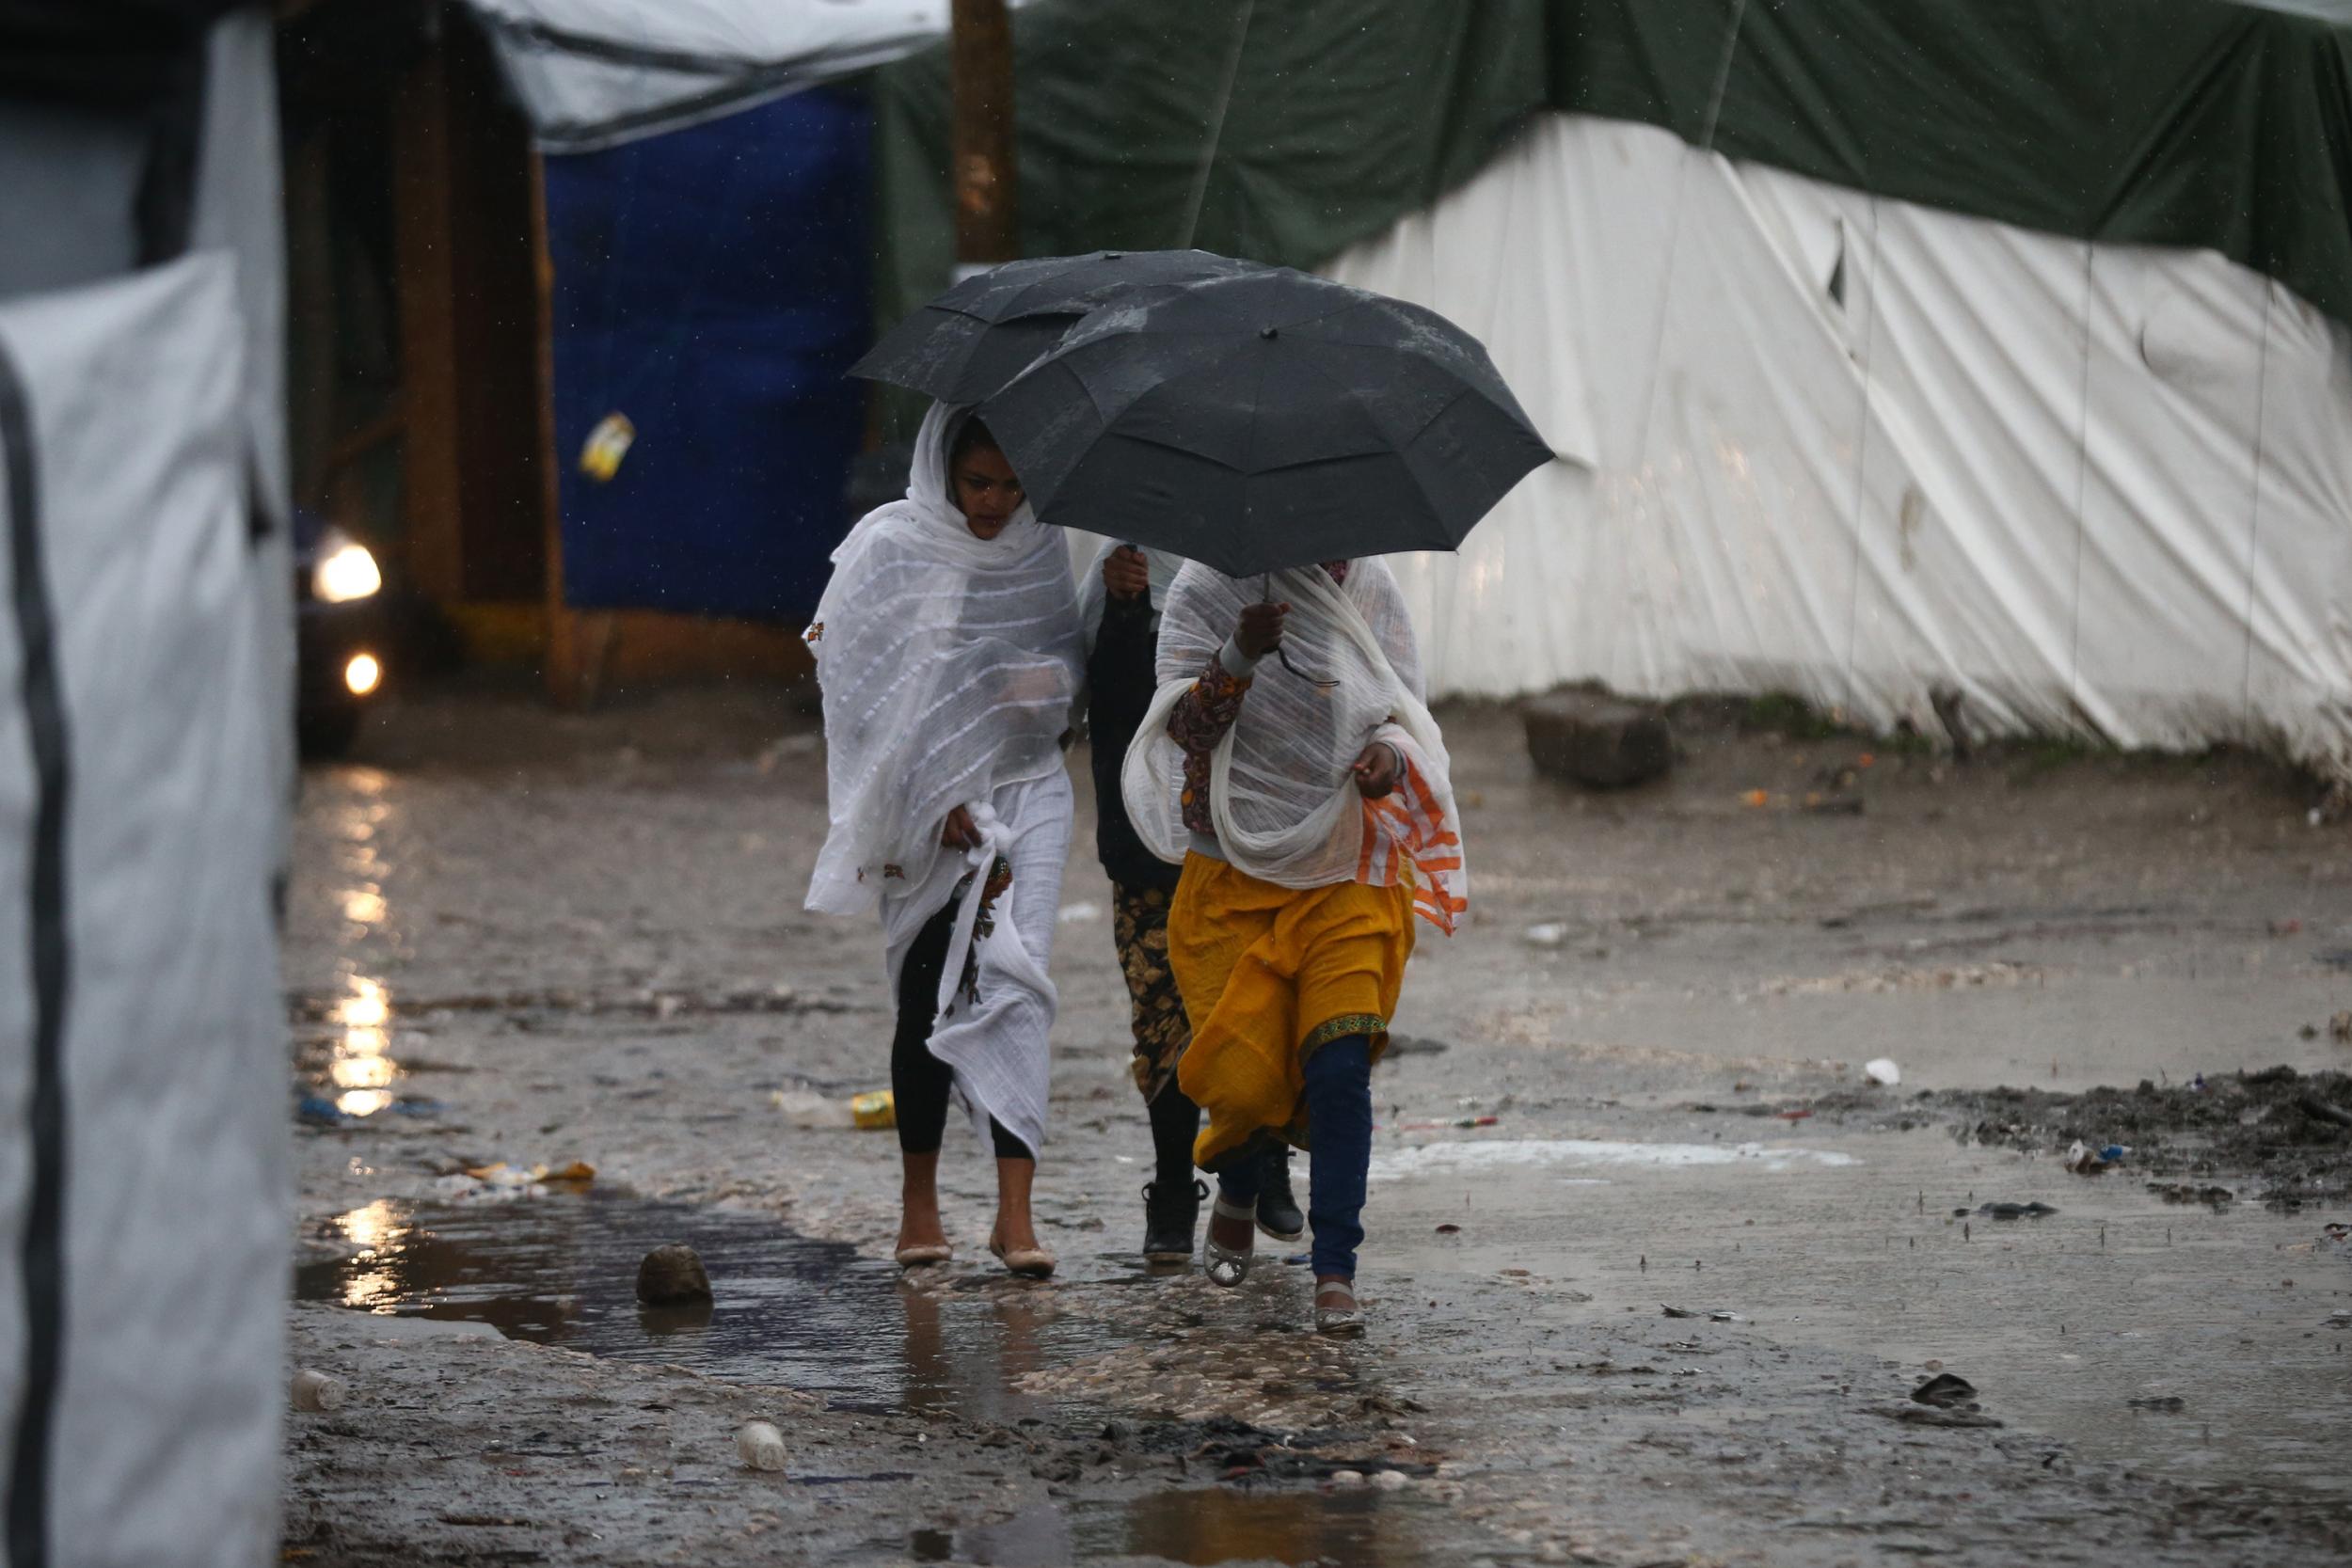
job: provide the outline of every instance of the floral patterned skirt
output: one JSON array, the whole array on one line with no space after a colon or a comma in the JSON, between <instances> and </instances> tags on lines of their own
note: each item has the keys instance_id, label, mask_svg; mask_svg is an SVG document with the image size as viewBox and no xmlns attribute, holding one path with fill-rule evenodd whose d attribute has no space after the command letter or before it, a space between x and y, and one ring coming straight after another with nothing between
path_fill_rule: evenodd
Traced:
<instances>
[{"instance_id":1,"label":"floral patterned skirt","mask_svg":"<svg viewBox=\"0 0 2352 1568\"><path fill-rule=\"evenodd\" d=\"M1190 1038L1189 1022L1168 962L1167 926L1171 895L1159 888L1134 888L1114 882L1114 937L1130 996L1134 1042L1132 1069L1137 1088L1148 1103L1171 1081Z\"/></svg>"}]
</instances>

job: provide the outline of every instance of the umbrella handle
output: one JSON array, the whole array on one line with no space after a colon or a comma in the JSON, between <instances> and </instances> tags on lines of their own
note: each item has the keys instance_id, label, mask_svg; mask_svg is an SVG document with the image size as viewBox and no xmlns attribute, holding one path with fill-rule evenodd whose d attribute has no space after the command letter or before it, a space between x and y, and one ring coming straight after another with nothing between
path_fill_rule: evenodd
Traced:
<instances>
[{"instance_id":1,"label":"umbrella handle","mask_svg":"<svg viewBox=\"0 0 2352 1568\"><path fill-rule=\"evenodd\" d=\"M1274 650L1278 661L1283 669L1319 692L1327 693L1337 689L1341 683L1336 679L1312 676L1300 670L1289 659L1286 649L1279 641ZM1262 578L1262 602L1271 604L1270 571Z\"/></svg>"}]
</instances>

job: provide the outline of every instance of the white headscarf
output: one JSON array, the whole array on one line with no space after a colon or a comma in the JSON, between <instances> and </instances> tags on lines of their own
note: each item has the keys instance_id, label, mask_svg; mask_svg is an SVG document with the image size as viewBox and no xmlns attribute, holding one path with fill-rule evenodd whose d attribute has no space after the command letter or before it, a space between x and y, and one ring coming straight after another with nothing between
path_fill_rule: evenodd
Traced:
<instances>
[{"instance_id":1,"label":"white headscarf","mask_svg":"<svg viewBox=\"0 0 2352 1568\"><path fill-rule=\"evenodd\" d=\"M906 498L867 514L833 555L834 569L807 635L823 693L831 828L818 860L805 902L812 911L853 914L874 909L886 881L923 887L942 852L940 830L952 808L989 800L995 788L1060 768L1059 745L1081 678L1079 624L1069 560L1059 531L1039 523L1025 503L993 541L977 538L950 497L947 457L969 409L934 404L918 432Z\"/></svg>"},{"instance_id":2,"label":"white headscarf","mask_svg":"<svg viewBox=\"0 0 2352 1568\"><path fill-rule=\"evenodd\" d=\"M1468 886L1447 752L1422 697L1422 678L1411 626L1394 579L1384 562L1365 558L1352 562L1343 586L1318 566L1271 574L1270 596L1292 605L1281 645L1295 670L1270 656L1261 662L1234 723L1217 746L1212 766L1210 804L1220 850L1235 868L1277 885L1304 889L1354 880L1379 887L1412 880L1420 912L1449 933L1467 904ZM1236 579L1194 562L1182 568L1164 605L1157 662L1159 691L1124 760L1121 792L1141 841L1164 859L1180 862L1191 838L1181 813L1182 754L1166 732L1167 717L1230 638L1245 607L1269 596L1264 578ZM1349 769L1364 748L1376 737L1393 744L1406 766L1394 792L1378 801L1362 799Z\"/></svg>"}]
</instances>

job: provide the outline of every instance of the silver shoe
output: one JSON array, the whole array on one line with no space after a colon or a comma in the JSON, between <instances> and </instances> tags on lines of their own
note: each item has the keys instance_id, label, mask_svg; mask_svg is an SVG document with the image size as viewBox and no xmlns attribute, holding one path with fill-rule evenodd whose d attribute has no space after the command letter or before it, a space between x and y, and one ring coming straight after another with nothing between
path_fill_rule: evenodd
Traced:
<instances>
[{"instance_id":1,"label":"silver shoe","mask_svg":"<svg viewBox=\"0 0 2352 1568\"><path fill-rule=\"evenodd\" d=\"M1204 1240L1205 1273L1214 1283L1226 1288L1237 1287L1247 1275L1252 1258L1252 1244L1247 1244L1238 1250L1226 1247L1215 1240L1214 1220ZM1255 1204L1246 1208L1229 1204L1220 1194L1212 1207L1214 1215L1252 1225L1254 1240Z\"/></svg>"},{"instance_id":2,"label":"silver shoe","mask_svg":"<svg viewBox=\"0 0 2352 1568\"><path fill-rule=\"evenodd\" d=\"M1358 1337L1364 1332L1365 1315L1357 1302L1351 1284L1334 1281L1319 1284L1316 1290L1317 1304L1314 1309L1314 1327L1317 1334L1331 1337ZM1347 1305L1326 1307L1321 1303L1327 1294L1343 1295Z\"/></svg>"}]
</instances>

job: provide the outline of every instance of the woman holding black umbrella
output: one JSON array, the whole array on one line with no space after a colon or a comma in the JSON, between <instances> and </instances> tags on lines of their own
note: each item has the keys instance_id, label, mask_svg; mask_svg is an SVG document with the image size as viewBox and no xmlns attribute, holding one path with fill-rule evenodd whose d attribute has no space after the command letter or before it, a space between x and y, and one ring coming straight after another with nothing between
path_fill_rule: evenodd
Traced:
<instances>
[{"instance_id":1,"label":"woman holding black umbrella","mask_svg":"<svg viewBox=\"0 0 2352 1568\"><path fill-rule=\"evenodd\" d=\"M1144 1259L1155 1267L1188 1264L1193 1254L1200 1202L1207 1193L1194 1177L1193 1148L1200 1127L1200 1109L1174 1080L1191 1031L1169 963L1167 922L1181 869L1145 847L1126 816L1119 783L1125 753L1156 692L1155 664L1161 606L1182 562L1176 556L1106 542L1079 588L1088 644L1089 722L1096 792L1098 857L1113 886L1115 942L1131 998L1134 1079L1147 1107L1155 1157L1154 1180L1145 1185ZM1292 1194L1287 1146L1265 1149L1254 1205L1257 1226L1276 1241L1296 1241L1307 1224Z\"/></svg>"},{"instance_id":2,"label":"woman holding black umbrella","mask_svg":"<svg viewBox=\"0 0 2352 1568\"><path fill-rule=\"evenodd\" d=\"M1418 649L1394 578L1377 559L1342 561L1241 580L1195 562L1182 570L1167 598L1157 660L1162 686L1125 763L1124 800L1144 843L1184 866L1168 922L1169 957L1193 1028L1177 1082L1209 1117L1195 1157L1219 1179L1206 1248L1212 1280L1237 1286L1249 1269L1263 1150L1279 1140L1309 1147L1316 1329L1332 1335L1361 1332L1354 1284L1371 1146L1370 1070L1387 1040L1419 914L1450 933L1466 907L1463 851L1442 741L1423 702Z\"/></svg>"},{"instance_id":3,"label":"woman holding black umbrella","mask_svg":"<svg viewBox=\"0 0 2352 1568\"><path fill-rule=\"evenodd\" d=\"M904 1171L897 1259L905 1267L947 1260L951 1254L937 1205L936 1170L951 1090L994 1144L999 1200L990 1247L1016 1275L1050 1275L1057 1261L1036 1238L1028 1198L1044 1127L1055 989L1046 976L1073 817L1073 792L1061 761L1080 677L1080 626L1064 536L1035 522L1006 456L970 410L935 404L919 431L906 498L866 515L834 555L834 570L807 635L823 691L831 826L809 885L808 908L844 915L880 911L898 1016L891 1072Z\"/></svg>"}]
</instances>

